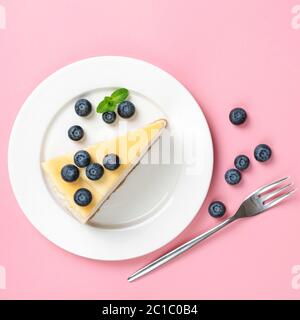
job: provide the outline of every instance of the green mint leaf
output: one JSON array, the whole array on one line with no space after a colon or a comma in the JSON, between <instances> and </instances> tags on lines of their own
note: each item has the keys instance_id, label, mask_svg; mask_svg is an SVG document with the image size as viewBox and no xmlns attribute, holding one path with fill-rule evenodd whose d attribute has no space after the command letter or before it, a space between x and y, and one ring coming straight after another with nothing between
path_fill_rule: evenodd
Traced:
<instances>
[{"instance_id":1,"label":"green mint leaf","mask_svg":"<svg viewBox=\"0 0 300 320\"><path fill-rule=\"evenodd\" d=\"M102 113L110 111L114 111L117 105L122 102L128 97L129 93L127 89L125 88L121 88L116 90L111 94L110 98L109 96L106 96L99 104L96 109L97 113Z\"/></svg>"},{"instance_id":2,"label":"green mint leaf","mask_svg":"<svg viewBox=\"0 0 300 320\"><path fill-rule=\"evenodd\" d=\"M122 102L128 97L129 93L127 89L125 88L121 88L116 90L111 94L111 97L112 101L116 103L117 104Z\"/></svg>"},{"instance_id":3,"label":"green mint leaf","mask_svg":"<svg viewBox=\"0 0 300 320\"><path fill-rule=\"evenodd\" d=\"M115 109L117 105L117 103L111 100L108 102L108 105L105 112L110 111L115 111Z\"/></svg>"},{"instance_id":4,"label":"green mint leaf","mask_svg":"<svg viewBox=\"0 0 300 320\"><path fill-rule=\"evenodd\" d=\"M108 111L112 111L110 110L108 109L111 109L112 105L114 105L114 103L111 99L110 97L105 97L99 104L97 107L97 113L103 113Z\"/></svg>"}]
</instances>

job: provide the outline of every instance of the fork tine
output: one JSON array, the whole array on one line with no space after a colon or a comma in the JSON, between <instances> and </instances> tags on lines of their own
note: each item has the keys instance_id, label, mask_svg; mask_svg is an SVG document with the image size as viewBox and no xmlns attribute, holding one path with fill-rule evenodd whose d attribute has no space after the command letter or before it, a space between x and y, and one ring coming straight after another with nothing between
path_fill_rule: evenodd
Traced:
<instances>
[{"instance_id":1,"label":"fork tine","mask_svg":"<svg viewBox=\"0 0 300 320\"><path fill-rule=\"evenodd\" d=\"M284 178L283 178L274 182L263 186L258 189L248 196L249 199L252 196L257 195L257 196L264 192L268 191L269 190L278 185L289 178L289 176Z\"/></svg>"},{"instance_id":2,"label":"fork tine","mask_svg":"<svg viewBox=\"0 0 300 320\"><path fill-rule=\"evenodd\" d=\"M263 201L263 202L268 200L275 196L281 192L285 189L293 185L293 183L288 183L290 184L284 185L284 186L277 189L263 196L261 196L261 201Z\"/></svg>"},{"instance_id":3,"label":"fork tine","mask_svg":"<svg viewBox=\"0 0 300 320\"><path fill-rule=\"evenodd\" d=\"M268 203L264 205L264 209L266 210L276 205L291 195L296 192L296 189L294 189L290 191L285 194L284 194L280 196Z\"/></svg>"}]
</instances>

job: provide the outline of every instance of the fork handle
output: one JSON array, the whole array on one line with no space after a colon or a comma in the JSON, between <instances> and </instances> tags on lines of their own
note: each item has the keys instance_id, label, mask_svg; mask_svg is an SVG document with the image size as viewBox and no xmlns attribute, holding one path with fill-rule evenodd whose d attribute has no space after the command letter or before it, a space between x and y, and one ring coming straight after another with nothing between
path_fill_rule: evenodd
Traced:
<instances>
[{"instance_id":1,"label":"fork handle","mask_svg":"<svg viewBox=\"0 0 300 320\"><path fill-rule=\"evenodd\" d=\"M215 233L220 230L227 225L236 220L237 219L233 215L218 225L204 233L192 239L162 256L146 266L140 269L130 276L127 280L131 282L147 274L168 262L173 259L192 248L194 246Z\"/></svg>"}]
</instances>

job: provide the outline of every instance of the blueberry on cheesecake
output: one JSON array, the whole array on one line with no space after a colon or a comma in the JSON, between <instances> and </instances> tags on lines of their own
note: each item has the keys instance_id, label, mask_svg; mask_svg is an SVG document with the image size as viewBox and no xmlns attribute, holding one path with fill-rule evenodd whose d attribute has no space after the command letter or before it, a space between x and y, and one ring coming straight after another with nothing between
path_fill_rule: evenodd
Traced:
<instances>
[{"instance_id":1,"label":"blueberry on cheesecake","mask_svg":"<svg viewBox=\"0 0 300 320\"><path fill-rule=\"evenodd\" d=\"M88 152L84 150L79 150L81 151L76 152L74 156L74 162L76 166L81 168L86 167L90 164L91 160L90 156Z\"/></svg>"},{"instance_id":2,"label":"blueberry on cheesecake","mask_svg":"<svg viewBox=\"0 0 300 320\"><path fill-rule=\"evenodd\" d=\"M79 172L78 168L74 165L70 164L68 164L64 166L63 167L61 170L61 176L64 181L69 182L73 182L77 180L79 176Z\"/></svg>"},{"instance_id":3,"label":"blueberry on cheesecake","mask_svg":"<svg viewBox=\"0 0 300 320\"><path fill-rule=\"evenodd\" d=\"M91 192L87 189L86 188L82 188L78 190L77 190L74 195L74 201L77 205L82 206L86 206L90 204L92 200L92 196Z\"/></svg>"},{"instance_id":4,"label":"blueberry on cheesecake","mask_svg":"<svg viewBox=\"0 0 300 320\"><path fill-rule=\"evenodd\" d=\"M120 160L118 155L114 154L109 154L104 157L103 162L104 167L108 170L116 170L120 165Z\"/></svg>"},{"instance_id":5,"label":"blueberry on cheesecake","mask_svg":"<svg viewBox=\"0 0 300 320\"><path fill-rule=\"evenodd\" d=\"M89 164L86 168L86 176L91 180L98 180L103 176L104 172L104 168L98 163L91 163L93 164Z\"/></svg>"}]
</instances>

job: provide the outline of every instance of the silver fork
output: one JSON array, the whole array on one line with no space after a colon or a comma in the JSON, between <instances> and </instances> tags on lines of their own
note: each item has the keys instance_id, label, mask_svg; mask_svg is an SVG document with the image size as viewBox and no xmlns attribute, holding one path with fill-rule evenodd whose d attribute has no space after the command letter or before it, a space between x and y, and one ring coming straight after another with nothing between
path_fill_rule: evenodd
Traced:
<instances>
[{"instance_id":1,"label":"silver fork","mask_svg":"<svg viewBox=\"0 0 300 320\"><path fill-rule=\"evenodd\" d=\"M294 184L292 183L283 184L289 177L284 178L264 186L263 186L248 196L243 202L235 214L224 221L215 227L185 243L171 251L144 267L137 271L128 278L128 281L131 282L145 275L187 251L203 240L220 230L224 227L240 218L251 217L261 213L276 205L296 191L297 190L290 187Z\"/></svg>"}]
</instances>

